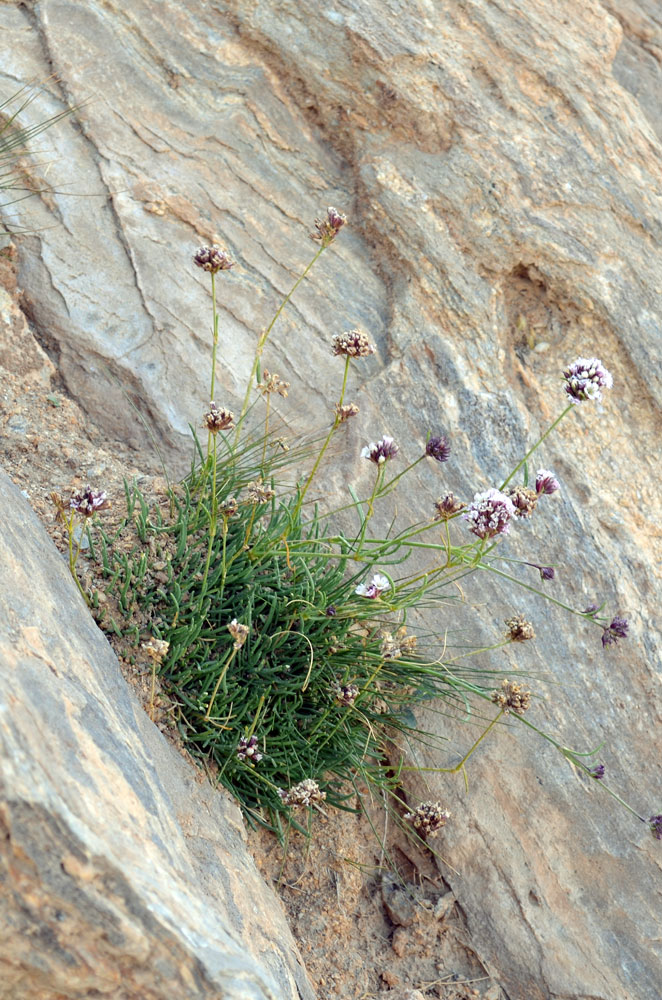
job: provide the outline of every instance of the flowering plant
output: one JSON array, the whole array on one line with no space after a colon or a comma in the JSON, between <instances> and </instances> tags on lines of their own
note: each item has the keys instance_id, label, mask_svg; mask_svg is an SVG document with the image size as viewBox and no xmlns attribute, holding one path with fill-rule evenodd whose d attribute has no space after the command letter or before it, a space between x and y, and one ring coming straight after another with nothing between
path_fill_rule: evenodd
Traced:
<instances>
[{"instance_id":1,"label":"flowering plant","mask_svg":"<svg viewBox=\"0 0 662 1000\"><path fill-rule=\"evenodd\" d=\"M533 695L521 682L474 665L477 661L442 655L429 638L425 650L409 630L409 612L455 600L451 587L456 580L482 568L516 585L522 581L494 566L496 550L521 518L531 518L539 503L561 489L553 472L542 467L528 486L528 461L559 422L580 404L597 400L613 379L597 359L578 359L563 372L566 407L502 483L477 492L472 501L460 500L447 491L430 504L430 519L381 536L374 531L376 509L420 461L449 462L452 447L445 433L428 434L424 451L398 472L401 447L388 433L359 452L374 468L357 463L372 484L360 498L360 478L348 488L352 503L324 511L307 497L333 439L341 440L343 424L358 416L358 406L345 400L355 365L367 365L377 349L366 333L355 329L333 335L329 352L342 363L340 389L327 430L316 442L287 448L269 429L275 403L287 397L289 384L262 367L262 356L277 318L320 256L332 246L347 219L331 207L315 225L316 252L258 340L242 406L234 410L215 401L219 316L216 304L216 279L235 265L227 251L217 246L199 248L193 262L211 278L212 326L210 401L201 411L206 444L195 435L195 455L190 474L171 496L171 516L149 508L135 488L128 503L139 542L131 559L116 557L106 539L100 559L128 619L138 606L153 639L167 644L155 667L173 703L179 731L190 750L213 764L219 779L239 800L249 818L282 833L282 821L299 826L296 810L346 806L348 796L359 792L358 776L394 796L404 765L391 766L392 746L398 734L441 748L444 736L419 730L415 708L440 699L450 705L481 701L497 713L455 767L434 769L461 772L470 756L505 715L532 728L602 787L604 768L585 765L582 754L564 746L524 717ZM425 802L400 818L415 836L432 835L442 828L451 814L439 803ZM600 615L596 605L579 612L555 598L554 603L600 628L604 648L627 636L626 619ZM494 648L535 638L533 625L517 614L506 621L506 631ZM145 570L145 545L165 565L165 578L156 581ZM308 461L310 472L288 487L285 472ZM554 578L554 568L529 562L546 582ZM659 816L646 822L659 833Z\"/></svg>"}]
</instances>

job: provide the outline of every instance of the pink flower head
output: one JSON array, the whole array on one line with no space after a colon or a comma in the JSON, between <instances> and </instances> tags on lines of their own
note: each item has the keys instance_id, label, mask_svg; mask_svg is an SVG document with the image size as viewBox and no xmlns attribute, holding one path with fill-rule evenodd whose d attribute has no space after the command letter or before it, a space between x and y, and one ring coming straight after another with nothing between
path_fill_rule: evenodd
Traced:
<instances>
[{"instance_id":1,"label":"pink flower head","mask_svg":"<svg viewBox=\"0 0 662 1000\"><path fill-rule=\"evenodd\" d=\"M560 489L560 484L551 471L543 469L539 469L536 474L535 487L537 495L548 494L552 494Z\"/></svg>"},{"instance_id":2,"label":"pink flower head","mask_svg":"<svg viewBox=\"0 0 662 1000\"><path fill-rule=\"evenodd\" d=\"M469 505L462 517L469 522L471 531L481 539L491 538L498 534L508 533L510 520L515 514L515 507L510 497L497 489L493 488L485 492L475 494L473 502Z\"/></svg>"},{"instance_id":3,"label":"pink flower head","mask_svg":"<svg viewBox=\"0 0 662 1000\"><path fill-rule=\"evenodd\" d=\"M383 575L378 573L373 575L372 579L369 584L360 584L355 589L355 594L371 599L377 599L384 591L389 589L391 585L389 579Z\"/></svg>"},{"instance_id":4,"label":"pink flower head","mask_svg":"<svg viewBox=\"0 0 662 1000\"><path fill-rule=\"evenodd\" d=\"M564 389L573 404L588 400L601 401L601 388L611 388L613 384L612 376L603 366L600 360L596 358L579 358L562 373L565 381Z\"/></svg>"},{"instance_id":5,"label":"pink flower head","mask_svg":"<svg viewBox=\"0 0 662 1000\"><path fill-rule=\"evenodd\" d=\"M392 437L386 435L378 442L372 442L361 450L361 457L368 459L376 464L381 466L389 459L395 457L399 450Z\"/></svg>"}]
</instances>

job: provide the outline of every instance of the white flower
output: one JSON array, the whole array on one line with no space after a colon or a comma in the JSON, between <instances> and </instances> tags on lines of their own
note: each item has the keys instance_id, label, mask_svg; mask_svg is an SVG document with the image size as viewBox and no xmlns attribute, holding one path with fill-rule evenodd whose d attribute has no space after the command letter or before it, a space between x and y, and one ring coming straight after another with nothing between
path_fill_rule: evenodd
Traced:
<instances>
[{"instance_id":1,"label":"white flower","mask_svg":"<svg viewBox=\"0 0 662 1000\"><path fill-rule=\"evenodd\" d=\"M356 594L370 599L374 599L380 596L383 591L390 589L391 584L388 578L378 573L373 575L372 579L369 584L360 584L355 589Z\"/></svg>"}]
</instances>

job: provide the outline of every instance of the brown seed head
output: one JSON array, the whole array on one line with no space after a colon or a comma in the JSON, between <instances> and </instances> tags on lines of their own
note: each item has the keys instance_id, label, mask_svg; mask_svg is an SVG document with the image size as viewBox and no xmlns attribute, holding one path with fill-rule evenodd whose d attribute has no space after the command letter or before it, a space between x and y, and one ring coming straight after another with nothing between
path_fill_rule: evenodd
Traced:
<instances>
[{"instance_id":1,"label":"brown seed head","mask_svg":"<svg viewBox=\"0 0 662 1000\"><path fill-rule=\"evenodd\" d=\"M514 506L515 510L515 515L521 518L529 518L536 507L539 497L536 491L523 486L517 486L505 490L506 494L510 499Z\"/></svg>"},{"instance_id":2,"label":"brown seed head","mask_svg":"<svg viewBox=\"0 0 662 1000\"><path fill-rule=\"evenodd\" d=\"M220 407L212 400L209 410L204 416L204 425L212 434L216 434L220 431L226 430L234 428L234 416L232 412L222 407Z\"/></svg>"},{"instance_id":3,"label":"brown seed head","mask_svg":"<svg viewBox=\"0 0 662 1000\"><path fill-rule=\"evenodd\" d=\"M531 701L531 692L522 688L517 682L512 682L506 679L502 683L501 690L494 691L491 700L501 708L506 713L512 711L518 714L522 714L530 707Z\"/></svg>"},{"instance_id":4,"label":"brown seed head","mask_svg":"<svg viewBox=\"0 0 662 1000\"><path fill-rule=\"evenodd\" d=\"M448 810L443 809L441 803L437 801L430 801L422 803L415 809L405 814L404 819L412 824L422 837L434 837L445 825L451 814Z\"/></svg>"},{"instance_id":5,"label":"brown seed head","mask_svg":"<svg viewBox=\"0 0 662 1000\"><path fill-rule=\"evenodd\" d=\"M270 373L266 368L262 374L262 381L258 383L257 388L264 396L275 392L283 397L287 397L290 383L280 379L278 373Z\"/></svg>"},{"instance_id":6,"label":"brown seed head","mask_svg":"<svg viewBox=\"0 0 662 1000\"><path fill-rule=\"evenodd\" d=\"M515 615L504 621L507 629L506 636L511 641L516 642L520 642L536 638L533 624L521 615Z\"/></svg>"},{"instance_id":7,"label":"brown seed head","mask_svg":"<svg viewBox=\"0 0 662 1000\"><path fill-rule=\"evenodd\" d=\"M335 413L339 423L345 422L359 413L359 408L356 404L350 403L352 404L335 404Z\"/></svg>"},{"instance_id":8,"label":"brown seed head","mask_svg":"<svg viewBox=\"0 0 662 1000\"><path fill-rule=\"evenodd\" d=\"M375 353L376 349L375 345L371 343L365 333L357 329L354 329L340 334L334 335L332 339L332 353L337 356L358 357L364 357Z\"/></svg>"}]
</instances>

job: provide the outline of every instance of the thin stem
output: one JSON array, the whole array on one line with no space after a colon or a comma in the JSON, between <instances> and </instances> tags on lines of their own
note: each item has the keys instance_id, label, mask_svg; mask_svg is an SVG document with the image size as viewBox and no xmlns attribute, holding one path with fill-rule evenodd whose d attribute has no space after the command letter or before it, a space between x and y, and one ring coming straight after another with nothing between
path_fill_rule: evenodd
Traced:
<instances>
[{"instance_id":1,"label":"thin stem","mask_svg":"<svg viewBox=\"0 0 662 1000\"><path fill-rule=\"evenodd\" d=\"M75 514L72 512L69 520L65 522L67 528L68 538L69 568L78 589L86 604L90 607L90 601L82 586L77 573L76 564L78 558L81 550L82 540L82 525L81 528L81 534L76 551L74 552L74 530Z\"/></svg>"},{"instance_id":2,"label":"thin stem","mask_svg":"<svg viewBox=\"0 0 662 1000\"><path fill-rule=\"evenodd\" d=\"M308 274L325 249L326 245L322 245L299 277L283 300L265 331L259 338L249 379L236 431L235 442L238 437L241 424L245 416L249 406L250 395L253 383L264 347L275 324L287 304L296 290Z\"/></svg>"},{"instance_id":3,"label":"thin stem","mask_svg":"<svg viewBox=\"0 0 662 1000\"><path fill-rule=\"evenodd\" d=\"M428 767L430 768L410 766L404 767L401 770L428 771L448 773L456 773L462 769L469 758L474 752L482 741L488 734L504 714L504 710L501 710L479 737L462 759L454 768Z\"/></svg>"},{"instance_id":4,"label":"thin stem","mask_svg":"<svg viewBox=\"0 0 662 1000\"><path fill-rule=\"evenodd\" d=\"M228 670L238 650L234 645L219 676L208 704L204 718L205 722L209 720L211 711L220 686L225 677Z\"/></svg>"},{"instance_id":5,"label":"thin stem","mask_svg":"<svg viewBox=\"0 0 662 1000\"><path fill-rule=\"evenodd\" d=\"M590 615L587 615L552 597L548 594L502 571L497 569L489 563L481 563L477 564L476 568L482 570L488 571L521 587L539 596L573 614L586 620L592 621L599 625L600 628L604 628L602 624Z\"/></svg>"},{"instance_id":6,"label":"thin stem","mask_svg":"<svg viewBox=\"0 0 662 1000\"><path fill-rule=\"evenodd\" d=\"M324 442L312 469L300 494L293 512L292 519L296 517L300 510L307 492L316 474L322 459L334 433L341 422L340 416L337 414ZM344 373L338 408L342 406L344 400L347 384L350 361L350 356L346 356Z\"/></svg>"},{"instance_id":7,"label":"thin stem","mask_svg":"<svg viewBox=\"0 0 662 1000\"><path fill-rule=\"evenodd\" d=\"M211 370L210 401L214 400L217 348L218 342L218 324L219 320L216 303L216 283L215 279L216 275L212 271L211 276L212 302L213 314L213 344ZM211 431L208 432L207 453L208 459L211 448L211 440L212 436Z\"/></svg>"},{"instance_id":8,"label":"thin stem","mask_svg":"<svg viewBox=\"0 0 662 1000\"><path fill-rule=\"evenodd\" d=\"M392 479L383 486L382 495L385 495L391 492L397 482L410 471L426 457L425 453L420 456Z\"/></svg>"},{"instance_id":9,"label":"thin stem","mask_svg":"<svg viewBox=\"0 0 662 1000\"><path fill-rule=\"evenodd\" d=\"M574 404L569 404L549 427L538 440L517 465L501 485L500 490L504 489L506 485L510 482L522 466L527 462L530 457L557 426L570 410L574 409Z\"/></svg>"},{"instance_id":10,"label":"thin stem","mask_svg":"<svg viewBox=\"0 0 662 1000\"><path fill-rule=\"evenodd\" d=\"M207 554L204 572L200 590L200 598L198 608L199 613L201 610L206 591L206 587L217 524L217 511L218 503L216 486L217 480L217 435L213 434L212 459L212 485L211 508L211 516L209 530L209 537Z\"/></svg>"}]
</instances>

